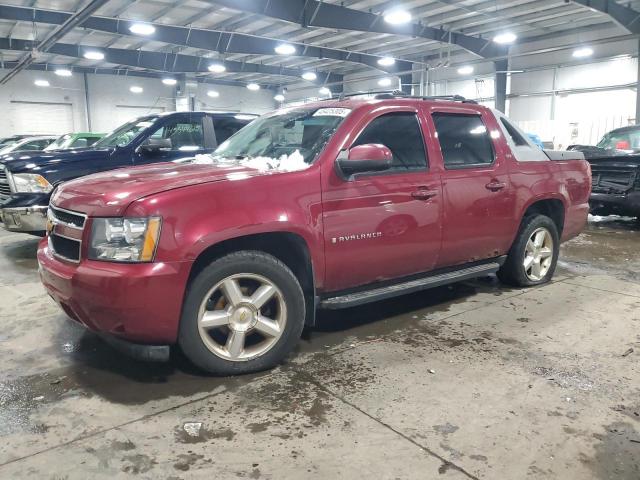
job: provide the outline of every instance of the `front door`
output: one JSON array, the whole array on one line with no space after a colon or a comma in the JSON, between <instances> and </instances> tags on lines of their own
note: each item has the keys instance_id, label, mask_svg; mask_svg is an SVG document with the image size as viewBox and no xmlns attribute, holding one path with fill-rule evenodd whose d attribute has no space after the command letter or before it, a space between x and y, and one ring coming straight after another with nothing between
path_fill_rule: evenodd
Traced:
<instances>
[{"instance_id":1,"label":"front door","mask_svg":"<svg viewBox=\"0 0 640 480\"><path fill-rule=\"evenodd\" d=\"M134 163L137 165L171 161L177 161L197 155L214 151L206 143L206 133L207 127L211 129L211 136L213 136L212 127L203 121L203 117L186 114L167 121L159 127L137 148ZM209 117L204 118L211 124Z\"/></svg>"},{"instance_id":2,"label":"front door","mask_svg":"<svg viewBox=\"0 0 640 480\"><path fill-rule=\"evenodd\" d=\"M360 132L349 147L373 143L386 145L393 153L393 164L390 170L377 173L360 173L349 179L343 179L333 170L328 178L323 181L323 217L326 265L325 290L332 291L347 289L370 283L392 279L430 270L437 262L441 241L440 219L441 197L439 175L429 170L423 132L424 122L415 109L404 106L395 108L389 113L374 113L362 120L358 128Z\"/></svg>"},{"instance_id":3,"label":"front door","mask_svg":"<svg viewBox=\"0 0 640 480\"><path fill-rule=\"evenodd\" d=\"M467 112L459 108L431 107L429 120L435 130L443 167L442 180L444 219L442 251L437 265L445 267L482 260L506 254L512 241L513 227L513 200L506 160L501 143L493 141L501 137L500 129L494 118L485 111L470 106Z\"/></svg>"}]
</instances>

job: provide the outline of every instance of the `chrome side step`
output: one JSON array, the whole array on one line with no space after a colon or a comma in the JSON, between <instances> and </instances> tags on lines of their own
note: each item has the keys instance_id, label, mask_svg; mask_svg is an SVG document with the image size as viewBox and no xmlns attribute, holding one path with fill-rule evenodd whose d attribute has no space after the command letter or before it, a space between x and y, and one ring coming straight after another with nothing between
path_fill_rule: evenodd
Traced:
<instances>
[{"instance_id":1,"label":"chrome side step","mask_svg":"<svg viewBox=\"0 0 640 480\"><path fill-rule=\"evenodd\" d=\"M321 300L318 307L324 309L338 309L356 306L371 302L382 300L426 289L432 288L457 282L495 273L500 268L501 264L496 262L473 266L457 270L416 279L405 282L358 292L330 297Z\"/></svg>"}]
</instances>

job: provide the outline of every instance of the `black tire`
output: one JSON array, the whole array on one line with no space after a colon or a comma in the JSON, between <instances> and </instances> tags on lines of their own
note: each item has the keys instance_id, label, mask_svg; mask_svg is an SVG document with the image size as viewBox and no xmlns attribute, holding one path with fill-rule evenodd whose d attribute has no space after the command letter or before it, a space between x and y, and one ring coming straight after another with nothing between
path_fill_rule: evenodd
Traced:
<instances>
[{"instance_id":1,"label":"black tire","mask_svg":"<svg viewBox=\"0 0 640 480\"><path fill-rule=\"evenodd\" d=\"M305 298L301 287L296 277L286 265L271 255L258 251L239 251L227 255L216 260L197 274L188 287L185 297L179 330L178 343L184 355L198 367L210 373L218 375L237 375L266 370L282 362L298 343L304 326L305 312ZM258 357L242 361L235 361L222 358L207 348L200 335L198 325L198 314L202 301L210 289L227 277L241 273L259 275L268 279L281 291L286 306L287 318L283 332L274 345L267 351Z\"/></svg>"},{"instance_id":2,"label":"black tire","mask_svg":"<svg viewBox=\"0 0 640 480\"><path fill-rule=\"evenodd\" d=\"M524 218L522 222L516 238L508 254L506 261L497 273L498 277L503 283L519 287L533 286L543 284L550 281L555 271L558 258L560 241L557 227L553 220L545 215L535 214ZM551 263L547 272L540 280L533 280L528 276L523 263L527 243L532 234L540 228L546 229L552 237L553 245Z\"/></svg>"}]
</instances>

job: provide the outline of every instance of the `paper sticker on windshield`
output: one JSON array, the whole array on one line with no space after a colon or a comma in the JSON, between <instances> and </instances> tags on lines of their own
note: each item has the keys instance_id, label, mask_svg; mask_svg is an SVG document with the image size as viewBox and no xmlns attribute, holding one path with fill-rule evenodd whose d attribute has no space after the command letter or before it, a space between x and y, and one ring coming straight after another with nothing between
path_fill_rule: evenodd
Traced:
<instances>
[{"instance_id":1,"label":"paper sticker on windshield","mask_svg":"<svg viewBox=\"0 0 640 480\"><path fill-rule=\"evenodd\" d=\"M316 111L312 116L335 116L344 118L352 111L347 108L321 108Z\"/></svg>"}]
</instances>

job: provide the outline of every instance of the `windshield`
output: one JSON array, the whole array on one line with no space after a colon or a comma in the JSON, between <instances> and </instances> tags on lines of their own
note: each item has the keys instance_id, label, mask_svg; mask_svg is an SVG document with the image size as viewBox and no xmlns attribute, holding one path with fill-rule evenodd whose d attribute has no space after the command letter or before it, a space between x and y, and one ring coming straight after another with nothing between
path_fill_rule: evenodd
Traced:
<instances>
[{"instance_id":1,"label":"windshield","mask_svg":"<svg viewBox=\"0 0 640 480\"><path fill-rule=\"evenodd\" d=\"M351 112L347 108L304 108L285 111L256 119L220 145L213 155L214 160L245 160L249 166L294 170L306 168L313 162L346 116Z\"/></svg>"},{"instance_id":2,"label":"windshield","mask_svg":"<svg viewBox=\"0 0 640 480\"><path fill-rule=\"evenodd\" d=\"M72 136L69 134L65 134L58 138L53 142L47 146L44 150L47 151L62 149L66 147L68 142L71 138Z\"/></svg>"},{"instance_id":3,"label":"windshield","mask_svg":"<svg viewBox=\"0 0 640 480\"><path fill-rule=\"evenodd\" d=\"M100 148L120 146L124 146L128 144L143 130L153 125L159 117L156 116L150 116L138 118L121 126L92 145L96 148Z\"/></svg>"},{"instance_id":4,"label":"windshield","mask_svg":"<svg viewBox=\"0 0 640 480\"><path fill-rule=\"evenodd\" d=\"M640 129L636 130L633 130L621 132L609 132L603 137L597 145L598 147L606 149L631 150L640 149Z\"/></svg>"}]
</instances>

